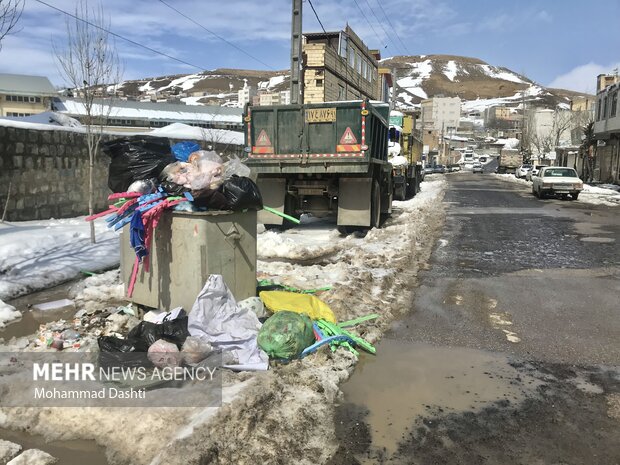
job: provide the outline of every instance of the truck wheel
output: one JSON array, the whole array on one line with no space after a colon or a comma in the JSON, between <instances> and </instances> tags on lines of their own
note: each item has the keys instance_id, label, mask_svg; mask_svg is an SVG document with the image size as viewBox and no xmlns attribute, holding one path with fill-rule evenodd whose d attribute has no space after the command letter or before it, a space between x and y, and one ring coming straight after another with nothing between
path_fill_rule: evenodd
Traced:
<instances>
[{"instance_id":1,"label":"truck wheel","mask_svg":"<svg viewBox=\"0 0 620 465\"><path fill-rule=\"evenodd\" d=\"M577 192L572 194L571 193L572 200L577 200L579 195L579 193Z\"/></svg>"},{"instance_id":2,"label":"truck wheel","mask_svg":"<svg viewBox=\"0 0 620 465\"><path fill-rule=\"evenodd\" d=\"M371 201L371 223L370 228L375 227L379 228L381 220L381 194L379 182L375 179L372 186Z\"/></svg>"}]
</instances>

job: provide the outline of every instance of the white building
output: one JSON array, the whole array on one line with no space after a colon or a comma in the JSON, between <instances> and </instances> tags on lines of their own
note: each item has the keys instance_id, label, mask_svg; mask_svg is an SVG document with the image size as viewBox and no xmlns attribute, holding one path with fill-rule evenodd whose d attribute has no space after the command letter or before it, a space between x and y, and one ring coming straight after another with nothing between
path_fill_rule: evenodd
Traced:
<instances>
[{"instance_id":1,"label":"white building","mask_svg":"<svg viewBox=\"0 0 620 465\"><path fill-rule=\"evenodd\" d=\"M422 118L422 122L424 130L432 130L445 133L456 132L460 122L461 106L461 101L459 97L435 97L421 101Z\"/></svg>"},{"instance_id":2,"label":"white building","mask_svg":"<svg viewBox=\"0 0 620 465\"><path fill-rule=\"evenodd\" d=\"M238 102L240 107L243 107L247 103L252 103L253 97L257 95L257 90L247 85L247 81L242 89L238 90Z\"/></svg>"}]
</instances>

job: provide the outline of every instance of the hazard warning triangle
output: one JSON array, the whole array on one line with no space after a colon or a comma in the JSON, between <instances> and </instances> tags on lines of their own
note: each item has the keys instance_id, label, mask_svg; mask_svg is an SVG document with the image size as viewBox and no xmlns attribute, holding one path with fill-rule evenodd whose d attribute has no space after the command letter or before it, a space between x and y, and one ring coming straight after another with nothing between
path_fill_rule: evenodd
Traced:
<instances>
[{"instance_id":1,"label":"hazard warning triangle","mask_svg":"<svg viewBox=\"0 0 620 465\"><path fill-rule=\"evenodd\" d=\"M352 131L350 127L347 127L343 135L340 140L340 145L345 145L356 144L357 140Z\"/></svg>"},{"instance_id":2,"label":"hazard warning triangle","mask_svg":"<svg viewBox=\"0 0 620 465\"><path fill-rule=\"evenodd\" d=\"M265 130L261 130L256 140L256 146L262 146L264 147L271 146L271 143L269 138Z\"/></svg>"}]
</instances>

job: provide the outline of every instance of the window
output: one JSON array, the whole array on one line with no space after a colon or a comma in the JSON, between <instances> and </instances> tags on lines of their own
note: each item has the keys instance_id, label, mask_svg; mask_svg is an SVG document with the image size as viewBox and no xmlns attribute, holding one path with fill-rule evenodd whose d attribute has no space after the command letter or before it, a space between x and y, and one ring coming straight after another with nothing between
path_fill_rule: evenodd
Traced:
<instances>
[{"instance_id":1,"label":"window","mask_svg":"<svg viewBox=\"0 0 620 465\"><path fill-rule=\"evenodd\" d=\"M355 68L355 52L350 47L348 52L349 54L349 65L351 68Z\"/></svg>"},{"instance_id":2,"label":"window","mask_svg":"<svg viewBox=\"0 0 620 465\"><path fill-rule=\"evenodd\" d=\"M323 87L323 79L316 79L316 86L319 87Z\"/></svg>"},{"instance_id":3,"label":"window","mask_svg":"<svg viewBox=\"0 0 620 465\"><path fill-rule=\"evenodd\" d=\"M357 73L361 75L362 71L362 61L360 53L356 53L356 65Z\"/></svg>"},{"instance_id":4,"label":"window","mask_svg":"<svg viewBox=\"0 0 620 465\"><path fill-rule=\"evenodd\" d=\"M346 58L347 56L347 51L348 39L346 35L341 33L340 35L339 54L341 57Z\"/></svg>"},{"instance_id":5,"label":"window","mask_svg":"<svg viewBox=\"0 0 620 465\"><path fill-rule=\"evenodd\" d=\"M25 117L30 116L33 114L31 113L27 113L11 112L7 112L7 116L12 117Z\"/></svg>"},{"instance_id":6,"label":"window","mask_svg":"<svg viewBox=\"0 0 620 465\"><path fill-rule=\"evenodd\" d=\"M614 117L616 116L617 108L617 99L618 91L616 91L611 95L610 112L610 117Z\"/></svg>"},{"instance_id":7,"label":"window","mask_svg":"<svg viewBox=\"0 0 620 465\"><path fill-rule=\"evenodd\" d=\"M601 120L601 113L602 103L602 99L598 99L597 104L597 113L596 120L599 121Z\"/></svg>"},{"instance_id":8,"label":"window","mask_svg":"<svg viewBox=\"0 0 620 465\"><path fill-rule=\"evenodd\" d=\"M603 100L603 113L602 117L605 118L607 118L608 114L608 96L605 96Z\"/></svg>"},{"instance_id":9,"label":"window","mask_svg":"<svg viewBox=\"0 0 620 465\"><path fill-rule=\"evenodd\" d=\"M346 96L345 95L345 87L339 84L339 87L338 100L345 100Z\"/></svg>"}]
</instances>

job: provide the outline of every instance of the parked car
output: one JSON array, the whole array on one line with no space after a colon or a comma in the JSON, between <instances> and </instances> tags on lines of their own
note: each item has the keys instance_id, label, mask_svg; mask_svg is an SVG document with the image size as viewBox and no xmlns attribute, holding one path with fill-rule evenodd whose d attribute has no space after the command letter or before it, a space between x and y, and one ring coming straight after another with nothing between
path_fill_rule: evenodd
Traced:
<instances>
[{"instance_id":1,"label":"parked car","mask_svg":"<svg viewBox=\"0 0 620 465\"><path fill-rule=\"evenodd\" d=\"M488 162L487 161L487 157L485 156L480 156L479 158L479 162L484 163Z\"/></svg>"},{"instance_id":2,"label":"parked car","mask_svg":"<svg viewBox=\"0 0 620 465\"><path fill-rule=\"evenodd\" d=\"M433 174L434 172L434 170L432 166L426 166L423 171L425 175L428 174Z\"/></svg>"},{"instance_id":3,"label":"parked car","mask_svg":"<svg viewBox=\"0 0 620 465\"><path fill-rule=\"evenodd\" d=\"M570 195L573 200L577 200L579 194L583 189L583 183L573 168L563 167L551 167L547 166L541 168L539 172L532 178L532 193L541 199L551 195L555 196L559 194L564 200Z\"/></svg>"},{"instance_id":4,"label":"parked car","mask_svg":"<svg viewBox=\"0 0 620 465\"><path fill-rule=\"evenodd\" d=\"M446 167L443 165L435 165L433 173L446 173Z\"/></svg>"},{"instance_id":5,"label":"parked car","mask_svg":"<svg viewBox=\"0 0 620 465\"><path fill-rule=\"evenodd\" d=\"M473 165L472 169L472 173L483 173L484 171L484 170L481 163L477 162L476 161Z\"/></svg>"},{"instance_id":6,"label":"parked car","mask_svg":"<svg viewBox=\"0 0 620 465\"><path fill-rule=\"evenodd\" d=\"M532 169L532 165L530 164L523 164L517 168L515 172L515 177L520 178L526 178L527 173Z\"/></svg>"},{"instance_id":7,"label":"parked car","mask_svg":"<svg viewBox=\"0 0 620 465\"><path fill-rule=\"evenodd\" d=\"M536 175L537 175L540 169L549 165L534 165L531 170L529 170L526 174L526 180L528 181L532 181L532 178Z\"/></svg>"},{"instance_id":8,"label":"parked car","mask_svg":"<svg viewBox=\"0 0 620 465\"><path fill-rule=\"evenodd\" d=\"M459 164L452 164L448 166L448 171L451 172L457 172L461 170L461 168Z\"/></svg>"}]
</instances>

